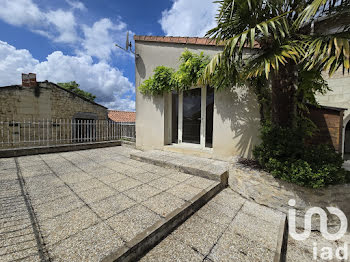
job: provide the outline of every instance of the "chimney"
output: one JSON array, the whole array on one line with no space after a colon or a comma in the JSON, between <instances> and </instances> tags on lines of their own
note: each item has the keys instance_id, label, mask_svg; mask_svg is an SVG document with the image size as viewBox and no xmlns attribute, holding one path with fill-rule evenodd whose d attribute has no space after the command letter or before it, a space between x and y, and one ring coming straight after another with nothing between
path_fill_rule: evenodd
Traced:
<instances>
[{"instance_id":1,"label":"chimney","mask_svg":"<svg viewBox=\"0 0 350 262\"><path fill-rule=\"evenodd\" d=\"M22 73L22 86L25 87L33 87L37 86L36 78L36 74L33 73L25 74Z\"/></svg>"}]
</instances>

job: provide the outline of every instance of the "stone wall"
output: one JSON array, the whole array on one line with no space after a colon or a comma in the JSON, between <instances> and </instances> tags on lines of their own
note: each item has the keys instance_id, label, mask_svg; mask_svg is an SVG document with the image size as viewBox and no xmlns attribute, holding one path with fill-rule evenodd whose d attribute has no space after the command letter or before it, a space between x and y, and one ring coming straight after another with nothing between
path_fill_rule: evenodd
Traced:
<instances>
[{"instance_id":1,"label":"stone wall","mask_svg":"<svg viewBox=\"0 0 350 262\"><path fill-rule=\"evenodd\" d=\"M0 88L0 148L8 148L62 144L74 142L91 141L103 140L102 137L111 136L111 130L108 131L107 110L105 107L89 101L63 89L52 83L48 82L41 82L34 86L9 86ZM79 122L80 128L76 126L74 119L88 119L90 121ZM101 120L93 124L91 120Z\"/></svg>"},{"instance_id":2,"label":"stone wall","mask_svg":"<svg viewBox=\"0 0 350 262\"><path fill-rule=\"evenodd\" d=\"M287 214L290 207L288 203L290 199L296 199L297 227L304 228L304 216L306 211L312 207L320 207L324 209L329 206L333 207L337 207L344 212L348 219L350 219L350 184L346 185L337 185L322 189L314 189L306 188L277 179L267 173L260 170L248 168L240 164L233 164L230 169L229 182L229 187L244 197L257 203L278 210ZM329 216L329 227L339 227L339 220L335 217ZM313 229L319 229L319 216L313 216Z\"/></svg>"},{"instance_id":3,"label":"stone wall","mask_svg":"<svg viewBox=\"0 0 350 262\"><path fill-rule=\"evenodd\" d=\"M343 75L342 70L338 70L330 79L327 75L324 75L325 79L326 79L331 90L324 95L319 94L316 97L318 101L321 105L328 106L345 108L350 109L350 74L346 73ZM350 110L344 112L345 117L350 114Z\"/></svg>"},{"instance_id":4,"label":"stone wall","mask_svg":"<svg viewBox=\"0 0 350 262\"><path fill-rule=\"evenodd\" d=\"M12 86L0 88L0 99L1 103L0 112L0 121L6 120L6 119L19 121L26 120L51 119L73 119L77 113L88 113L95 116L96 119L105 120L107 119L107 109L95 103L88 102L80 97L64 90L49 82L40 82L37 87L32 87Z\"/></svg>"}]
</instances>

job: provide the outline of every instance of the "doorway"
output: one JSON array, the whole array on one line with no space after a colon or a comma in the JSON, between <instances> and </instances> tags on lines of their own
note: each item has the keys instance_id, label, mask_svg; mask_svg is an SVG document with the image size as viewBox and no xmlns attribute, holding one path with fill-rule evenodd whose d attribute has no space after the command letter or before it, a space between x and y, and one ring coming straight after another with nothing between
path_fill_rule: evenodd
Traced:
<instances>
[{"instance_id":1,"label":"doorway","mask_svg":"<svg viewBox=\"0 0 350 262\"><path fill-rule=\"evenodd\" d=\"M350 121L348 121L345 127L344 142L344 160L350 160Z\"/></svg>"},{"instance_id":2,"label":"doorway","mask_svg":"<svg viewBox=\"0 0 350 262\"><path fill-rule=\"evenodd\" d=\"M200 144L201 119L201 89L197 88L195 89L187 90L183 92L183 135L182 142L187 143Z\"/></svg>"},{"instance_id":3,"label":"doorway","mask_svg":"<svg viewBox=\"0 0 350 262\"><path fill-rule=\"evenodd\" d=\"M206 148L212 148L213 132L214 89L209 87L204 87L200 88L195 88L172 94L172 105L171 107L172 111L171 115L172 119L171 121L172 125L171 127L172 133L172 143L193 145L193 147Z\"/></svg>"}]
</instances>

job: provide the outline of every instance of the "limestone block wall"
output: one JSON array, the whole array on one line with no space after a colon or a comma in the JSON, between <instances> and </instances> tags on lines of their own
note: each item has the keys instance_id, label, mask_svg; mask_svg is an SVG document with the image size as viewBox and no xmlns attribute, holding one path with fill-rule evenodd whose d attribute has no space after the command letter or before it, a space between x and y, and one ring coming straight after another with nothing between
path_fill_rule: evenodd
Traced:
<instances>
[{"instance_id":1,"label":"limestone block wall","mask_svg":"<svg viewBox=\"0 0 350 262\"><path fill-rule=\"evenodd\" d=\"M99 105L87 101L48 82L43 82L38 84L38 87L31 87L13 86L0 88L0 99L1 103L0 110L0 121L8 119L17 121L24 120L49 119L73 119L77 113L87 113L94 114L98 120L107 120L107 109Z\"/></svg>"},{"instance_id":2,"label":"limestone block wall","mask_svg":"<svg viewBox=\"0 0 350 262\"><path fill-rule=\"evenodd\" d=\"M350 74L346 73L344 75L340 69L330 78L325 75L325 79L326 79L331 90L324 95L320 95L320 94L316 97L318 101L321 105L337 107L345 108L349 109L344 112L344 118L347 118L348 115L350 115Z\"/></svg>"},{"instance_id":3,"label":"limestone block wall","mask_svg":"<svg viewBox=\"0 0 350 262\"><path fill-rule=\"evenodd\" d=\"M0 88L0 148L7 148L54 144L75 142L77 137L82 137L79 141L100 140L107 135L107 128L111 129L107 120L107 109L95 103L90 102L49 82L41 82L35 87L11 86ZM88 119L99 120L101 121L95 122L85 120L85 123L80 122L80 128L75 123L74 119Z\"/></svg>"}]
</instances>

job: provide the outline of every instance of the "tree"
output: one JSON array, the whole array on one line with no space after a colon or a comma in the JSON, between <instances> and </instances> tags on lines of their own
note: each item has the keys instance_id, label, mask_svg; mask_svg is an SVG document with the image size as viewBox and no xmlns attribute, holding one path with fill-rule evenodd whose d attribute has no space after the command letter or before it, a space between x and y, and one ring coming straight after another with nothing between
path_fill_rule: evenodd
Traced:
<instances>
[{"instance_id":1,"label":"tree","mask_svg":"<svg viewBox=\"0 0 350 262\"><path fill-rule=\"evenodd\" d=\"M70 81L72 82L61 83L57 83L59 86L74 93L83 97L91 101L94 101L96 98L96 96L79 88L80 85L74 81Z\"/></svg>"},{"instance_id":2,"label":"tree","mask_svg":"<svg viewBox=\"0 0 350 262\"><path fill-rule=\"evenodd\" d=\"M211 83L219 88L225 86L244 82L252 85L258 96L262 113L267 112L261 119L269 118L273 124L282 127L294 127L298 110L303 109L305 102L316 102L314 96L316 92L326 92L328 87L322 76L321 71L327 71L330 76L338 69L349 70L350 66L350 52L349 48L350 32L349 20L350 14L350 0L220 0L217 18L217 26L208 32L206 35L225 45L224 50L213 58L207 67L201 83ZM244 46L255 50L249 54L243 51ZM266 111L266 104L261 102L270 99L269 107ZM270 94L266 95L267 90Z\"/></svg>"},{"instance_id":3,"label":"tree","mask_svg":"<svg viewBox=\"0 0 350 262\"><path fill-rule=\"evenodd\" d=\"M224 50L213 58L206 68L201 80L202 84L209 84L218 88L237 86L251 88L255 91L260 106L261 122L261 144L254 148L253 153L260 166L276 177L304 186L317 188L332 184L350 182L350 173L342 169L343 158L327 145L311 145L305 142L312 133L315 127L307 117L307 103L317 104L315 97L316 92L325 93L328 89L327 83L323 78L322 70L330 75L342 68L344 72L350 68L350 0L220 0L217 18L217 26L208 32L207 36L224 45Z\"/></svg>"}]
</instances>

